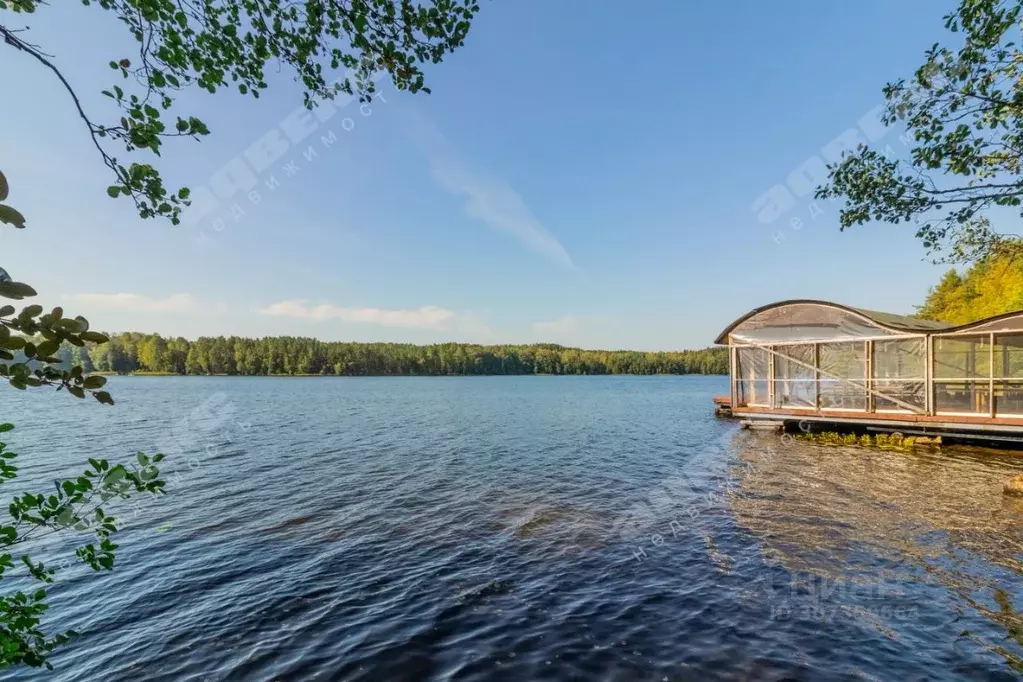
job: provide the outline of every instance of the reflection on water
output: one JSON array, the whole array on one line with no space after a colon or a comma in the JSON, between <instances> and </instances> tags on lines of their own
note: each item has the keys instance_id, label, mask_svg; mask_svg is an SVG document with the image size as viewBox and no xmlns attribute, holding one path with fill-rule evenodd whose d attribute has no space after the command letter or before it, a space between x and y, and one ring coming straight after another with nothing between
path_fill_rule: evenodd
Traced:
<instances>
[{"instance_id":1,"label":"reflection on water","mask_svg":"<svg viewBox=\"0 0 1023 682\"><path fill-rule=\"evenodd\" d=\"M53 659L57 672L19 671L19 678L38 682L224 680L474 681L520 680L982 680L1019 678L1022 583L1020 501L1001 496L1002 481L1023 470L1023 459L965 450L907 453L795 443L739 431L735 422L713 418L711 397L728 391L721 377L515 377L326 379L113 377L117 408L97 411L80 404L52 413L52 396L0 394L0 411L19 425L9 439L25 460L18 486L41 490L89 456L122 456L140 449L167 451L168 494L128 517L114 574L62 571L47 624L84 633Z\"/></svg>"},{"instance_id":2,"label":"reflection on water","mask_svg":"<svg viewBox=\"0 0 1023 682\"><path fill-rule=\"evenodd\" d=\"M968 612L983 614L986 625L973 629L961 627L957 633L1003 656L1016 670L1023 672L1023 598L1023 499L1002 494L1003 482L1018 472L1023 459L1020 453L957 447L892 452L874 448L823 446L793 438L738 433L733 444L736 454L729 505L738 524L756 536L765 561L779 565L808 584L806 603L847 609L886 629L893 620L910 637L932 630L947 629ZM946 611L945 616L927 621L919 605L924 600L936 600ZM863 602L873 603L874 609L863 609Z\"/></svg>"}]
</instances>

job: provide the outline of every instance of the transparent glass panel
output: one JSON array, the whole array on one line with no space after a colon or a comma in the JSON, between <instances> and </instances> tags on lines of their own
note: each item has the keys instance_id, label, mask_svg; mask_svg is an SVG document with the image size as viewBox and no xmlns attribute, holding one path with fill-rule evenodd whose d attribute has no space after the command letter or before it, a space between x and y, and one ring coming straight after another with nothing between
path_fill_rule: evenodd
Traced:
<instances>
[{"instance_id":1,"label":"transparent glass panel","mask_svg":"<svg viewBox=\"0 0 1023 682\"><path fill-rule=\"evenodd\" d=\"M995 383L995 406L997 415L1023 415L1023 381L1000 381Z\"/></svg>"},{"instance_id":2,"label":"transparent glass panel","mask_svg":"<svg viewBox=\"0 0 1023 682\"><path fill-rule=\"evenodd\" d=\"M879 341L874 341L873 375L875 379L918 379L922 381L925 377L926 355L924 338L903 340Z\"/></svg>"},{"instance_id":3,"label":"transparent glass panel","mask_svg":"<svg viewBox=\"0 0 1023 682\"><path fill-rule=\"evenodd\" d=\"M990 378L990 349L988 336L981 337L934 338L934 375L935 379L950 378Z\"/></svg>"},{"instance_id":4,"label":"transparent glass panel","mask_svg":"<svg viewBox=\"0 0 1023 682\"><path fill-rule=\"evenodd\" d=\"M996 335L994 350L995 361L994 374L995 378L1023 378L1023 333L1013 335Z\"/></svg>"},{"instance_id":5,"label":"transparent glass panel","mask_svg":"<svg viewBox=\"0 0 1023 682\"><path fill-rule=\"evenodd\" d=\"M899 333L888 330L873 323L866 318L837 308L815 304L792 304L764 311L744 321L729 333L733 342L763 344L791 342L828 341L883 336L899 336Z\"/></svg>"},{"instance_id":6,"label":"transparent glass panel","mask_svg":"<svg viewBox=\"0 0 1023 682\"><path fill-rule=\"evenodd\" d=\"M739 348L738 353L738 366L737 370L739 379L738 390L739 404L769 407L769 378L768 351L758 348Z\"/></svg>"},{"instance_id":7,"label":"transparent glass panel","mask_svg":"<svg viewBox=\"0 0 1023 682\"><path fill-rule=\"evenodd\" d=\"M936 411L940 413L966 413L989 414L990 410L989 381L962 380L958 381L945 381L935 382L934 390Z\"/></svg>"},{"instance_id":8,"label":"transparent glass panel","mask_svg":"<svg viewBox=\"0 0 1023 682\"><path fill-rule=\"evenodd\" d=\"M821 373L820 388L821 408L860 410L866 410L866 356L865 345L862 341L850 343L835 343L819 344L819 365Z\"/></svg>"},{"instance_id":9,"label":"transparent glass panel","mask_svg":"<svg viewBox=\"0 0 1023 682\"><path fill-rule=\"evenodd\" d=\"M921 339L915 339L884 341L875 341L873 345L874 351L873 364L873 385L875 406L876 410L897 411L924 412L926 404L925 379L926 358L925 341Z\"/></svg>"},{"instance_id":10,"label":"transparent glass panel","mask_svg":"<svg viewBox=\"0 0 1023 682\"><path fill-rule=\"evenodd\" d=\"M874 381L873 388L875 392L874 398L876 410L922 413L926 410L926 394L924 381L879 379Z\"/></svg>"},{"instance_id":11,"label":"transparent glass panel","mask_svg":"<svg viewBox=\"0 0 1023 682\"><path fill-rule=\"evenodd\" d=\"M815 407L816 400L815 391L814 349L812 345L793 345L775 347L775 399L778 407Z\"/></svg>"}]
</instances>

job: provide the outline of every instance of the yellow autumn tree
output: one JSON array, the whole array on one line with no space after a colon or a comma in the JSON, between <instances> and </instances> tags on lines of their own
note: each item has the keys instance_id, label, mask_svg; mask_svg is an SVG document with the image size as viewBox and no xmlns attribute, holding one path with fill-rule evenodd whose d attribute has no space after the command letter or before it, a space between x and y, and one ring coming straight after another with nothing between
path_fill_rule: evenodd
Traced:
<instances>
[{"instance_id":1,"label":"yellow autumn tree","mask_svg":"<svg viewBox=\"0 0 1023 682\"><path fill-rule=\"evenodd\" d=\"M974 264L962 274L953 269L948 271L937 285L931 289L923 305L919 308L918 317L960 324L1000 314L1023 309L1023 259L1016 252L990 256Z\"/></svg>"}]
</instances>

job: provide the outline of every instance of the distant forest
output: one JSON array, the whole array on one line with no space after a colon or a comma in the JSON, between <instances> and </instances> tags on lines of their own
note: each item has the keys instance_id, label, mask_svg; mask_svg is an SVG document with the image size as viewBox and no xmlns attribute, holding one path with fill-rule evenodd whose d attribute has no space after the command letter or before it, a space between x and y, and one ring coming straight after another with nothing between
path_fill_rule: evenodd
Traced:
<instances>
[{"instance_id":1,"label":"distant forest","mask_svg":"<svg viewBox=\"0 0 1023 682\"><path fill-rule=\"evenodd\" d=\"M164 338L158 335L127 332L110 335L110 343L77 347L65 344L58 353L66 365L81 364L86 371L105 371L121 373L156 372L177 374L377 376L464 375L521 375L544 374L569 375L604 374L728 374L728 351L723 348L661 352L584 350L549 344L519 345L481 345L457 343L418 345L395 343L367 343L327 342L301 337L270 337L255 339L235 337L204 337L191 341L181 338Z\"/></svg>"}]
</instances>

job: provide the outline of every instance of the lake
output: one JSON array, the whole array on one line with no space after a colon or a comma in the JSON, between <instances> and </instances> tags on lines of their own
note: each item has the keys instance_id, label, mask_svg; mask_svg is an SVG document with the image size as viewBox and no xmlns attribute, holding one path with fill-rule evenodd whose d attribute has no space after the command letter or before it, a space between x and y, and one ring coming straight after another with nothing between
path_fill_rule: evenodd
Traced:
<instances>
[{"instance_id":1,"label":"lake","mask_svg":"<svg viewBox=\"0 0 1023 682\"><path fill-rule=\"evenodd\" d=\"M1002 496L1002 482L1023 470L1019 454L965 448L903 452L818 445L739 430L736 423L714 418L711 396L728 392L726 377L621 377L318 378L114 377L108 385L118 404L111 408L61 395L0 390L4 419L18 425L5 439L21 457L17 491L45 491L53 478L80 471L88 456L128 461L136 451L164 452L168 496L113 510L124 522L116 571L100 575L76 565L64 570L53 590L48 626L78 629L82 635L53 658L55 673L18 670L25 680L784 680L978 680L1019 679L1023 664L1023 500Z\"/></svg>"}]
</instances>

